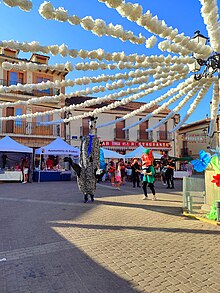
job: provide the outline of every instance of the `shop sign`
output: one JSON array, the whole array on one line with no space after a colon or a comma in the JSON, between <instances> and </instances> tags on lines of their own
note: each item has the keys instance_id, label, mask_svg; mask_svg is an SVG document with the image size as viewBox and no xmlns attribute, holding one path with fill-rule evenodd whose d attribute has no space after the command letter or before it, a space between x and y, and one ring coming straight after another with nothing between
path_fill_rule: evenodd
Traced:
<instances>
[{"instance_id":1,"label":"shop sign","mask_svg":"<svg viewBox=\"0 0 220 293\"><path fill-rule=\"evenodd\" d=\"M118 141L102 141L102 146L115 147L137 147L141 145L144 147L155 148L171 148L171 147L170 143L164 142L136 142L128 141L130 142Z\"/></svg>"}]
</instances>

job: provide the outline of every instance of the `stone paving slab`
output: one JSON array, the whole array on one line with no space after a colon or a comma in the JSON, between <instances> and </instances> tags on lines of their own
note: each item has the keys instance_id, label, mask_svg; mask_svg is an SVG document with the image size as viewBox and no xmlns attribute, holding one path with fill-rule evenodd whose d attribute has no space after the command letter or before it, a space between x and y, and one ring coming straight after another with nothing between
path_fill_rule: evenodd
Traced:
<instances>
[{"instance_id":1,"label":"stone paving slab","mask_svg":"<svg viewBox=\"0 0 220 293\"><path fill-rule=\"evenodd\" d=\"M220 266L219 251L220 227L183 217L181 213L181 181L175 182L176 189L167 191L160 182L156 182L158 201L142 200L142 189L132 188L131 182L122 186L120 191L111 187L109 183L102 183L97 186L97 193L95 203L82 204L82 194L78 190L75 182L62 182L34 183L25 185L17 183L0 184L0 260L6 258L6 261L0 261L0 293L32 293L119 292L214 292L220 292Z\"/></svg>"}]
</instances>

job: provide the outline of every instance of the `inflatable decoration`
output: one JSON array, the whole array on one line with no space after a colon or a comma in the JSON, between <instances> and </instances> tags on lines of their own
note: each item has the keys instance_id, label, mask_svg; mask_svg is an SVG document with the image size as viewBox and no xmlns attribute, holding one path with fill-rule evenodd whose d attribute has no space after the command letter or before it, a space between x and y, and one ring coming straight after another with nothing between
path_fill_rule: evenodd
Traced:
<instances>
[{"instance_id":1,"label":"inflatable decoration","mask_svg":"<svg viewBox=\"0 0 220 293\"><path fill-rule=\"evenodd\" d=\"M216 204L214 203L211 208L211 210L206 216L208 219L216 221L217 219L217 211Z\"/></svg>"},{"instance_id":2,"label":"inflatable decoration","mask_svg":"<svg viewBox=\"0 0 220 293\"><path fill-rule=\"evenodd\" d=\"M217 156L220 161L220 147L215 148L217 149L209 149L214 153L213 157L216 156Z\"/></svg>"},{"instance_id":3,"label":"inflatable decoration","mask_svg":"<svg viewBox=\"0 0 220 293\"><path fill-rule=\"evenodd\" d=\"M217 155L213 155L211 159L211 164L214 170L218 173L220 173L220 160L218 156Z\"/></svg>"},{"instance_id":4,"label":"inflatable decoration","mask_svg":"<svg viewBox=\"0 0 220 293\"><path fill-rule=\"evenodd\" d=\"M211 155L208 153L202 150L200 150L199 155L200 156L199 159L192 160L191 163L193 164L194 168L197 172L203 172L208 166L211 160Z\"/></svg>"},{"instance_id":5,"label":"inflatable decoration","mask_svg":"<svg viewBox=\"0 0 220 293\"><path fill-rule=\"evenodd\" d=\"M213 180L210 182L215 183L216 183L216 186L220 187L220 174L216 174L218 175L213 175Z\"/></svg>"}]
</instances>

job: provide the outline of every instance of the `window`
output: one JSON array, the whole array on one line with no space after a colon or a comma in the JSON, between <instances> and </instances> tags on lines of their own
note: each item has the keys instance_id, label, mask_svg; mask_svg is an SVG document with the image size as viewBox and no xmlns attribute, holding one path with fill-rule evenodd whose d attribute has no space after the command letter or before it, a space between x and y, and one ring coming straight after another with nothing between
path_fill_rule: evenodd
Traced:
<instances>
[{"instance_id":1,"label":"window","mask_svg":"<svg viewBox=\"0 0 220 293\"><path fill-rule=\"evenodd\" d=\"M8 85L15 85L19 83L23 84L23 75L24 77L23 73L17 72L16 72L10 71L12 72L8 72L7 75Z\"/></svg>"},{"instance_id":2,"label":"window","mask_svg":"<svg viewBox=\"0 0 220 293\"><path fill-rule=\"evenodd\" d=\"M46 125L40 124L44 122L49 122L50 120L50 115L46 114L48 115L42 116L37 116L36 119L36 126L49 126L49 124L44 124Z\"/></svg>"},{"instance_id":3,"label":"window","mask_svg":"<svg viewBox=\"0 0 220 293\"><path fill-rule=\"evenodd\" d=\"M90 119L88 118L83 118L82 121L82 136L87 136L89 133L89 123Z\"/></svg>"},{"instance_id":4,"label":"window","mask_svg":"<svg viewBox=\"0 0 220 293\"><path fill-rule=\"evenodd\" d=\"M142 140L148 140L148 134L150 133L146 132L146 129L148 129L148 121L144 121L146 122L142 122L139 126L139 139ZM138 119L141 120L141 119L142 118Z\"/></svg>"},{"instance_id":5,"label":"window","mask_svg":"<svg viewBox=\"0 0 220 293\"><path fill-rule=\"evenodd\" d=\"M125 139L125 131L123 129L125 126L125 120L123 120L121 121L116 123L115 138L118 139ZM120 118L122 117L116 117L116 119Z\"/></svg>"},{"instance_id":6,"label":"window","mask_svg":"<svg viewBox=\"0 0 220 293\"><path fill-rule=\"evenodd\" d=\"M36 126L41 126L42 120L42 116L37 116L36 119Z\"/></svg>"},{"instance_id":7,"label":"window","mask_svg":"<svg viewBox=\"0 0 220 293\"><path fill-rule=\"evenodd\" d=\"M46 82L51 80L49 78L37 77L37 83ZM46 94L50 94L50 88L43 90L36 90L39 92Z\"/></svg>"},{"instance_id":8,"label":"window","mask_svg":"<svg viewBox=\"0 0 220 293\"><path fill-rule=\"evenodd\" d=\"M166 121L165 123L160 126L159 129L159 139L162 140L167 140L168 138L168 126Z\"/></svg>"},{"instance_id":9,"label":"window","mask_svg":"<svg viewBox=\"0 0 220 293\"><path fill-rule=\"evenodd\" d=\"M22 114L22 109L21 108L17 108L16 110L15 108L15 116L23 115ZM19 119L15 120L15 126L20 127L22 126L22 119Z\"/></svg>"}]
</instances>

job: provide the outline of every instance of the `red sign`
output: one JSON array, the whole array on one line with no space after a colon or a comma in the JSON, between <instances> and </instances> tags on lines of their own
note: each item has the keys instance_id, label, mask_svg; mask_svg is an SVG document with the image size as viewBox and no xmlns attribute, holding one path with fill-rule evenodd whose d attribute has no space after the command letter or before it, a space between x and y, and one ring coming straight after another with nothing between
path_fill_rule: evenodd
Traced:
<instances>
[{"instance_id":1,"label":"red sign","mask_svg":"<svg viewBox=\"0 0 220 293\"><path fill-rule=\"evenodd\" d=\"M130 142L118 141L102 141L102 146L117 147L137 147L141 145L144 147L155 148L169 148L170 150L171 146L170 143L166 142L136 142L128 141Z\"/></svg>"}]
</instances>

